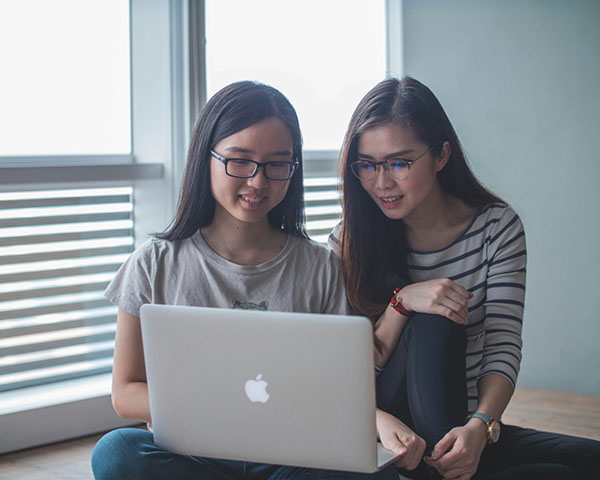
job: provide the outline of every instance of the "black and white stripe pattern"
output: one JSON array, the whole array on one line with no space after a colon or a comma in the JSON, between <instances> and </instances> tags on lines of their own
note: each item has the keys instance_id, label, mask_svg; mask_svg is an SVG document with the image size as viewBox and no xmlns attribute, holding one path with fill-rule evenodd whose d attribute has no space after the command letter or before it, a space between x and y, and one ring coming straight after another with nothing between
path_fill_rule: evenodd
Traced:
<instances>
[{"instance_id":1,"label":"black and white stripe pattern","mask_svg":"<svg viewBox=\"0 0 600 480\"><path fill-rule=\"evenodd\" d=\"M413 250L409 251L409 270L412 280L416 282L439 278L449 278L472 292L474 296L469 302L469 324L467 328L468 339L466 361L467 383L470 413L476 409L478 396L477 382L482 376L492 373L503 375L515 386L520 366L522 341L521 335L524 304L526 267L526 250L524 230L518 215L507 205L496 202L481 209L463 234L450 245L437 251L425 252Z\"/></svg>"},{"instance_id":2,"label":"black and white stripe pattern","mask_svg":"<svg viewBox=\"0 0 600 480\"><path fill-rule=\"evenodd\" d=\"M411 280L417 282L440 278L449 278L472 292L474 296L469 302L467 337L466 367L469 413L476 410L478 398L478 379L490 373L502 374L515 386L520 366L522 341L521 337L525 290L526 264L526 250L524 230L518 215L506 204L494 203L480 209L464 233L452 243L443 249L425 252L410 249L408 259ZM329 244L334 250L338 251L339 224L330 237Z\"/></svg>"}]
</instances>

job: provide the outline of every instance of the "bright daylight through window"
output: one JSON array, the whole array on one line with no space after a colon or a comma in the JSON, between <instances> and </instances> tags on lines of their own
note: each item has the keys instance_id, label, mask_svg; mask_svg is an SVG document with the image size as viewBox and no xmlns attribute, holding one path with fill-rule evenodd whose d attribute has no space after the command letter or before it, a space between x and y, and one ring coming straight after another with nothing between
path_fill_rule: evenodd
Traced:
<instances>
[{"instance_id":1,"label":"bright daylight through window","mask_svg":"<svg viewBox=\"0 0 600 480\"><path fill-rule=\"evenodd\" d=\"M296 2L276 0L206 0L206 14L207 92L209 97L218 90L231 82L243 79L257 80L273 85L286 95L297 110L307 150L338 150L351 114L356 104L371 87L384 78L386 69L386 39L385 2L381 0L305 0Z\"/></svg>"},{"instance_id":2,"label":"bright daylight through window","mask_svg":"<svg viewBox=\"0 0 600 480\"><path fill-rule=\"evenodd\" d=\"M3 138L0 144L0 156L28 156L129 154L130 148L129 2L125 0L1 0L0 5L0 64L4 73L0 76L0 129Z\"/></svg>"},{"instance_id":3,"label":"bright daylight through window","mask_svg":"<svg viewBox=\"0 0 600 480\"><path fill-rule=\"evenodd\" d=\"M133 247L133 190L125 181L117 185L70 186L40 183L23 187L3 183L0 193L0 392L112 371L116 308L103 297L103 290ZM0 165L22 167L32 165L53 166L65 163L69 156L76 156L76 162L85 164L90 155L102 155L106 161L112 155L129 155L131 150L129 4L128 0L13 0L0 1L0 63L4 73L0 77Z\"/></svg>"}]
</instances>

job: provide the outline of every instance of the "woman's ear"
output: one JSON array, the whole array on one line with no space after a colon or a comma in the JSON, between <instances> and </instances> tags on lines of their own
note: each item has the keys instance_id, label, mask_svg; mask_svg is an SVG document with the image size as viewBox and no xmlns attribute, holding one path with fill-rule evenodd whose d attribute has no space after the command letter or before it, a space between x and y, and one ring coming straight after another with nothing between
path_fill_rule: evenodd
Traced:
<instances>
[{"instance_id":1,"label":"woman's ear","mask_svg":"<svg viewBox=\"0 0 600 480\"><path fill-rule=\"evenodd\" d=\"M435 165L436 173L440 172L446 165L448 161L451 154L451 149L450 145L448 141L444 141L442 147L441 153L439 157L435 161Z\"/></svg>"}]
</instances>

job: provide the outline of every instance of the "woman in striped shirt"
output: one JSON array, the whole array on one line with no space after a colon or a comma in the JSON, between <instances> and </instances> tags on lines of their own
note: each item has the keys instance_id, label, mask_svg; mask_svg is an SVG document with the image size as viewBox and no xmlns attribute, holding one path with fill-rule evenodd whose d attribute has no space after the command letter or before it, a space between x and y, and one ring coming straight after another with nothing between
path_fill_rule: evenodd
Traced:
<instances>
[{"instance_id":1,"label":"woman in striped shirt","mask_svg":"<svg viewBox=\"0 0 600 480\"><path fill-rule=\"evenodd\" d=\"M341 152L344 218L330 237L330 244L341 256L349 302L356 311L374 319L378 381L378 431L384 445L395 450L406 441L406 424L427 442L426 455L417 470L403 473L413 478L473 478L535 478L594 478L600 463L600 442L508 426L498 422L512 395L521 363L521 332L525 289L526 251L523 225L514 211L477 181L467 164L455 131L438 100L427 87L411 78L383 80L362 99L352 117Z\"/></svg>"}]
</instances>

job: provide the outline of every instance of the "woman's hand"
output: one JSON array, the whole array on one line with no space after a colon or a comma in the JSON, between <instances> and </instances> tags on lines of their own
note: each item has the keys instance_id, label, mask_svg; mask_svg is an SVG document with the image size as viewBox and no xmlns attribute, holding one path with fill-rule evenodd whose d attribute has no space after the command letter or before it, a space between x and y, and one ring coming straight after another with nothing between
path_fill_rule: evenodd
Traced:
<instances>
[{"instance_id":1,"label":"woman's hand","mask_svg":"<svg viewBox=\"0 0 600 480\"><path fill-rule=\"evenodd\" d=\"M414 283L406 286L399 291L396 297L407 310L415 312L434 314L440 315L448 318L458 324L467 325L468 308L467 304L469 299L474 295L463 287L445 277L443 279L435 279L423 282Z\"/></svg>"},{"instance_id":2,"label":"woman's hand","mask_svg":"<svg viewBox=\"0 0 600 480\"><path fill-rule=\"evenodd\" d=\"M482 422L476 419L471 419L466 425L454 428L447 433L436 445L430 457L424 457L425 462L436 469L444 479L463 480L469 480L474 476L477 470L482 452L487 443L487 432L486 425Z\"/></svg>"},{"instance_id":3,"label":"woman's hand","mask_svg":"<svg viewBox=\"0 0 600 480\"><path fill-rule=\"evenodd\" d=\"M422 458L426 446L425 441L395 417L383 411L378 409L376 413L376 421L377 431L381 442L384 447L402 456L395 462L395 466L401 468L408 470L414 470L419 464Z\"/></svg>"}]
</instances>

